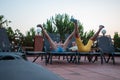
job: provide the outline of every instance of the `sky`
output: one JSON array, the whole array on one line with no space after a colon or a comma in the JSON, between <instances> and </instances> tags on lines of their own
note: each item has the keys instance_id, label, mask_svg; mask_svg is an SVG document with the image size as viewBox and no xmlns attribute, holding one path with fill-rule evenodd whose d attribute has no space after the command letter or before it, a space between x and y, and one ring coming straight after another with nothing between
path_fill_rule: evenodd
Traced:
<instances>
[{"instance_id":1,"label":"sky","mask_svg":"<svg viewBox=\"0 0 120 80\"><path fill-rule=\"evenodd\" d=\"M115 32L116 32L120 33L120 0L0 0L0 15L4 15L4 19L6 19L12 21L9 25L10 26L15 30L15 29L19 29L24 35L30 28L34 27L36 30L36 25L46 23L47 19L49 19L56 14L65 14L65 13L69 15L69 16L73 16L83 24L84 30L85 31L93 30L97 31L97 30L99 27L99 25L104 25L105 27L104 29L108 32L105 34L113 36Z\"/></svg>"}]
</instances>

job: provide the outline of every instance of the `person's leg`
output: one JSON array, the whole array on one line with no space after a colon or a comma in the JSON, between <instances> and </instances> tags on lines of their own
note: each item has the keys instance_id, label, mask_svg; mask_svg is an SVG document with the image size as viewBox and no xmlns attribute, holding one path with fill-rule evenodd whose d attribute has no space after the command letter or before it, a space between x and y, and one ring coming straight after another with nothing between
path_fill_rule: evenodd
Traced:
<instances>
[{"instance_id":1,"label":"person's leg","mask_svg":"<svg viewBox=\"0 0 120 80\"><path fill-rule=\"evenodd\" d=\"M78 49L78 51L83 51L85 46L82 42L81 38L80 37L78 29L78 25L77 22L74 22L75 34L76 42Z\"/></svg>"},{"instance_id":2,"label":"person's leg","mask_svg":"<svg viewBox=\"0 0 120 80\"><path fill-rule=\"evenodd\" d=\"M104 29L104 26L102 25L100 25L98 30L93 37L90 38L88 42L85 46L85 51L90 51L94 41L95 41L99 34L103 27Z\"/></svg>"},{"instance_id":3,"label":"person's leg","mask_svg":"<svg viewBox=\"0 0 120 80\"><path fill-rule=\"evenodd\" d=\"M51 38L46 31L42 26L40 23L39 25L37 25L38 28L39 26L42 30L45 36L48 40L50 44L51 48L56 49L56 45L52 39Z\"/></svg>"},{"instance_id":4,"label":"person's leg","mask_svg":"<svg viewBox=\"0 0 120 80\"><path fill-rule=\"evenodd\" d=\"M78 26L77 22L74 22L75 34L75 38L80 38L79 31L78 30Z\"/></svg>"},{"instance_id":5,"label":"person's leg","mask_svg":"<svg viewBox=\"0 0 120 80\"><path fill-rule=\"evenodd\" d=\"M74 36L75 30L68 36L68 37L65 41L63 45L63 48L66 49L73 36Z\"/></svg>"},{"instance_id":6,"label":"person's leg","mask_svg":"<svg viewBox=\"0 0 120 80\"><path fill-rule=\"evenodd\" d=\"M90 39L86 45L83 44L81 38L79 37L79 33L78 29L77 22L73 23L75 24L75 31L76 43L78 47L78 51L90 51L92 45L94 41L95 41L99 34L102 29L103 28L105 27L101 25L100 24L99 29L95 34L94 36L90 38Z\"/></svg>"},{"instance_id":7,"label":"person's leg","mask_svg":"<svg viewBox=\"0 0 120 80\"><path fill-rule=\"evenodd\" d=\"M95 41L99 35L100 31L105 27L102 25L100 25L98 30L93 37L89 38L94 41Z\"/></svg>"}]
</instances>

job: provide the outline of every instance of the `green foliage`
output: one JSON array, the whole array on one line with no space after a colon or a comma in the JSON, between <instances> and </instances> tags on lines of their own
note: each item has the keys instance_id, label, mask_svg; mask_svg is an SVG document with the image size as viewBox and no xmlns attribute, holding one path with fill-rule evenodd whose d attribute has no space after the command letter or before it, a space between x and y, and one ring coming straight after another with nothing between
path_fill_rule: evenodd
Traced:
<instances>
[{"instance_id":1,"label":"green foliage","mask_svg":"<svg viewBox=\"0 0 120 80\"><path fill-rule=\"evenodd\" d=\"M117 31L114 35L114 44L115 48L120 48L120 37ZM117 51L117 50L116 49L116 51Z\"/></svg>"},{"instance_id":2,"label":"green foliage","mask_svg":"<svg viewBox=\"0 0 120 80\"><path fill-rule=\"evenodd\" d=\"M27 32L26 36L25 36L21 33L19 29L16 29L14 32L11 27L7 27L6 29L10 42L15 46L33 46L34 44L34 40L35 32L34 28L32 28L28 31Z\"/></svg>"},{"instance_id":3,"label":"green foliage","mask_svg":"<svg viewBox=\"0 0 120 80\"><path fill-rule=\"evenodd\" d=\"M0 22L2 22L4 17L3 15L0 15Z\"/></svg>"},{"instance_id":4,"label":"green foliage","mask_svg":"<svg viewBox=\"0 0 120 80\"><path fill-rule=\"evenodd\" d=\"M35 32L34 28L32 28L28 31L27 32L25 37L22 33L21 33L19 29L16 29L14 32L11 27L7 27L9 28L6 28L10 42L13 43L13 44L19 46L17 45L22 46L33 46L34 44L34 40Z\"/></svg>"},{"instance_id":5,"label":"green foliage","mask_svg":"<svg viewBox=\"0 0 120 80\"><path fill-rule=\"evenodd\" d=\"M70 21L70 17L66 14L56 14L54 18L53 16L48 20L47 21L47 22L43 24L44 28L48 31L46 32L53 33L59 33L60 35L61 40L63 40L64 42L65 38L65 34L71 34L74 29L74 24ZM83 35L83 27L81 23L79 22L78 22L80 34L81 32Z\"/></svg>"},{"instance_id":6,"label":"green foliage","mask_svg":"<svg viewBox=\"0 0 120 80\"><path fill-rule=\"evenodd\" d=\"M94 35L94 30L90 30L89 32L85 32L82 36L81 34L81 39L83 40L83 44L87 44L88 40Z\"/></svg>"},{"instance_id":7,"label":"green foliage","mask_svg":"<svg viewBox=\"0 0 120 80\"><path fill-rule=\"evenodd\" d=\"M4 16L2 15L0 15L0 28L3 28L3 24L6 24L7 27L9 22L10 23L12 22L7 20L8 19L4 20ZM4 27L5 27L5 26L4 25Z\"/></svg>"},{"instance_id":8,"label":"green foliage","mask_svg":"<svg viewBox=\"0 0 120 80\"><path fill-rule=\"evenodd\" d=\"M114 35L114 39L119 38L119 36L118 32L115 32Z\"/></svg>"},{"instance_id":9,"label":"green foliage","mask_svg":"<svg viewBox=\"0 0 120 80\"><path fill-rule=\"evenodd\" d=\"M15 46L18 45L22 45L23 44L24 36L20 31L19 29L16 29L14 32L11 27L7 27L6 29L10 43L11 43Z\"/></svg>"},{"instance_id":10,"label":"green foliage","mask_svg":"<svg viewBox=\"0 0 120 80\"><path fill-rule=\"evenodd\" d=\"M49 21L48 18L46 24L43 24L43 25L47 32L52 33L56 33L56 28L54 27L53 26L51 18Z\"/></svg>"},{"instance_id":11,"label":"green foliage","mask_svg":"<svg viewBox=\"0 0 120 80\"><path fill-rule=\"evenodd\" d=\"M0 27L1 29L3 24L3 20L4 16L2 15L0 15Z\"/></svg>"},{"instance_id":12,"label":"green foliage","mask_svg":"<svg viewBox=\"0 0 120 80\"><path fill-rule=\"evenodd\" d=\"M15 34L11 27L7 27L6 29L8 36L9 39L12 44L12 41L14 41L14 34Z\"/></svg>"},{"instance_id":13,"label":"green foliage","mask_svg":"<svg viewBox=\"0 0 120 80\"><path fill-rule=\"evenodd\" d=\"M28 31L27 32L27 33L25 37L24 36L23 46L33 46L34 44L34 40L35 32L34 28L32 28Z\"/></svg>"},{"instance_id":14,"label":"green foliage","mask_svg":"<svg viewBox=\"0 0 120 80\"><path fill-rule=\"evenodd\" d=\"M24 36L20 31L19 29L16 29L14 35L14 39L15 45L19 45L17 46L23 45Z\"/></svg>"}]
</instances>

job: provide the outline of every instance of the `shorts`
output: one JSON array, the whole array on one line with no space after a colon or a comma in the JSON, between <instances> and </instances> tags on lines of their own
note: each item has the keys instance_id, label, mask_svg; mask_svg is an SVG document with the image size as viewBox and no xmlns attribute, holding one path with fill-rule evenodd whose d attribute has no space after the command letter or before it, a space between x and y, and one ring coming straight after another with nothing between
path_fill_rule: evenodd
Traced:
<instances>
[{"instance_id":1,"label":"shorts","mask_svg":"<svg viewBox=\"0 0 120 80\"><path fill-rule=\"evenodd\" d=\"M93 44L93 41L91 40L90 39L86 45L83 44L81 39L80 38L76 38L76 43L78 47L78 51L81 52L87 52L91 51L91 48Z\"/></svg>"},{"instance_id":2,"label":"shorts","mask_svg":"<svg viewBox=\"0 0 120 80\"><path fill-rule=\"evenodd\" d=\"M63 47L59 46L55 49L51 51L54 52L64 52L65 50Z\"/></svg>"}]
</instances>

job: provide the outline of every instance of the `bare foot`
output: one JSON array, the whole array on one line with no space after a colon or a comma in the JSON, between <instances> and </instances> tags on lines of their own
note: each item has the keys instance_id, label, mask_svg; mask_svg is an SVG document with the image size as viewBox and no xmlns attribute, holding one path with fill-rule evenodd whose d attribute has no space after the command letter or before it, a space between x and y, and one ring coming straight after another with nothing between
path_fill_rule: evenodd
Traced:
<instances>
[{"instance_id":1,"label":"bare foot","mask_svg":"<svg viewBox=\"0 0 120 80\"><path fill-rule=\"evenodd\" d=\"M77 22L74 22L74 27L77 33L78 31L79 33L78 29L79 29Z\"/></svg>"},{"instance_id":2,"label":"bare foot","mask_svg":"<svg viewBox=\"0 0 120 80\"><path fill-rule=\"evenodd\" d=\"M101 29L105 27L103 25L99 25L100 30Z\"/></svg>"},{"instance_id":3,"label":"bare foot","mask_svg":"<svg viewBox=\"0 0 120 80\"><path fill-rule=\"evenodd\" d=\"M41 27L39 28L43 29L42 25L40 24L38 24L37 27Z\"/></svg>"}]
</instances>

